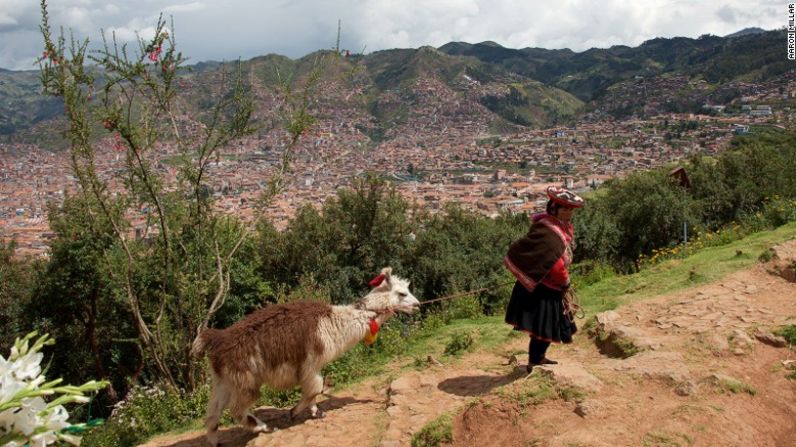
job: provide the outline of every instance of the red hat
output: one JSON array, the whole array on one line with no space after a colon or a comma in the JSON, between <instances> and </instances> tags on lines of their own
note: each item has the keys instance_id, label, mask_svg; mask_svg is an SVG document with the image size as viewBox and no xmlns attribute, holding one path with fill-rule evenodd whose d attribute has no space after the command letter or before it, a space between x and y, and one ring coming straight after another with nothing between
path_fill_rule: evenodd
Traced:
<instances>
[{"instance_id":1,"label":"red hat","mask_svg":"<svg viewBox=\"0 0 796 447\"><path fill-rule=\"evenodd\" d=\"M550 200L562 206L570 208L578 208L582 207L584 203L584 199L572 192L564 188L551 186L547 188L547 194Z\"/></svg>"}]
</instances>

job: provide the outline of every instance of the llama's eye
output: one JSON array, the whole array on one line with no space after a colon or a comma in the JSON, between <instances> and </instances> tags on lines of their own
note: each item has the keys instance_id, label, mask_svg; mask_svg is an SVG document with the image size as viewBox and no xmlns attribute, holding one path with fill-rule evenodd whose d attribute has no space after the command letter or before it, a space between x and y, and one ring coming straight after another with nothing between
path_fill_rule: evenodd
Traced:
<instances>
[{"instance_id":1,"label":"llama's eye","mask_svg":"<svg viewBox=\"0 0 796 447\"><path fill-rule=\"evenodd\" d=\"M407 295L408 294L404 292L400 292L397 294L401 297L406 297Z\"/></svg>"}]
</instances>

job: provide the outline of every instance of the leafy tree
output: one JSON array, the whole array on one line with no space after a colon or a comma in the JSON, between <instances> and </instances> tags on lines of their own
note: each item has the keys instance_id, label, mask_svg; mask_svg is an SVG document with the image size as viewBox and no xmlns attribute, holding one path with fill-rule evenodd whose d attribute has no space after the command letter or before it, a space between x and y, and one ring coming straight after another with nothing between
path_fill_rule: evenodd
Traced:
<instances>
[{"instance_id":1,"label":"leafy tree","mask_svg":"<svg viewBox=\"0 0 796 447\"><path fill-rule=\"evenodd\" d=\"M310 283L327 292L334 303L347 303L360 297L367 291L367 283L383 266L392 265L398 274L412 279L413 290L417 296L427 299L454 292L481 288L505 280L502 260L509 243L528 229L527 217L502 215L493 220L455 206L448 206L443 213L431 214L413 207L402 198L393 187L376 177L369 176L358 180L350 187L339 190L337 196L329 199L320 211L310 206L301 209L285 231L279 232L270 225L262 224L259 230L262 276L272 278L281 288L294 289ZM485 297L488 306L501 297Z\"/></svg>"},{"instance_id":2,"label":"leafy tree","mask_svg":"<svg viewBox=\"0 0 796 447\"><path fill-rule=\"evenodd\" d=\"M25 334L29 329L32 317L24 311L26 307L36 280L37 273L42 267L41 263L28 259L19 258L15 254L17 245L15 241L11 240L7 242L0 240L0 326L4 328L0 332L0 351L4 351L14 345L15 339Z\"/></svg>"},{"instance_id":3,"label":"leafy tree","mask_svg":"<svg viewBox=\"0 0 796 447\"><path fill-rule=\"evenodd\" d=\"M303 277L311 276L320 284L328 287L334 302L349 302L360 297L368 282L383 266L390 265L400 272L403 253L411 235L411 223L407 216L408 204L392 186L374 176L367 176L353 182L352 187L339 190L337 196L327 200L320 212L308 205L300 210L284 232L279 233L271 225L262 224L259 232L262 257L263 277L273 277L279 283L291 288L297 286Z\"/></svg>"},{"instance_id":4,"label":"leafy tree","mask_svg":"<svg viewBox=\"0 0 796 447\"><path fill-rule=\"evenodd\" d=\"M198 129L181 108L176 89L185 59L176 48L174 37L159 18L152 40L139 40L136 50L103 38L103 49L88 54L88 39L80 43L72 39L68 48L64 36L52 38L45 0L41 0L42 29L45 51L39 65L45 93L64 99L72 171L80 184L77 192L94 237L100 237L98 258L93 258L95 252L86 253L86 262L100 262L103 281L125 305L145 356L147 371L173 389L194 390L202 364L190 356L192 341L208 326L229 295L235 261L249 234L238 219L219 214L208 191L208 166L231 141L245 137L254 130L249 124L253 106L239 71L232 79L223 68L209 112L200 115ZM286 121L285 149L279 173L272 178L266 199L283 190L293 146L313 121L308 112L310 87L295 92L291 83L284 99ZM97 153L91 137L97 128L107 131L117 150L124 152L125 168L113 181L121 187L114 190L110 181L98 172ZM178 152L175 182L156 169L156 148L163 142L172 143ZM86 67L87 60L95 63L102 76ZM135 224L134 216L143 216L144 224ZM240 276L238 285L253 285ZM318 81L317 69L307 78ZM91 298L93 284L83 291ZM73 274L90 275L90 269Z\"/></svg>"},{"instance_id":5,"label":"leafy tree","mask_svg":"<svg viewBox=\"0 0 796 447\"><path fill-rule=\"evenodd\" d=\"M716 160L707 159L699 157L692 158L689 168L692 186L692 192L695 202L694 208L707 228L714 229L729 222L760 210L766 201L775 196L796 197L796 182L793 175L796 170L796 138L793 131L779 131L756 129L756 135L736 137L732 142L730 148Z\"/></svg>"},{"instance_id":6,"label":"leafy tree","mask_svg":"<svg viewBox=\"0 0 796 447\"><path fill-rule=\"evenodd\" d=\"M609 261L617 267L626 270L629 265L638 268L637 261L639 255L648 253L653 249L669 246L681 238L684 220L693 226L694 220L690 213L689 198L685 190L681 187L662 169L648 172L632 174L623 180L609 183L605 192L591 200L587 208L593 208L577 217L578 242L585 249L577 255L582 258L601 259Z\"/></svg>"},{"instance_id":7,"label":"leafy tree","mask_svg":"<svg viewBox=\"0 0 796 447\"><path fill-rule=\"evenodd\" d=\"M415 239L409 247L405 263L411 272L416 296L428 299L457 292L478 289L506 281L503 259L510 243L528 230L530 223L524 214L515 216L503 215L490 219L455 205L448 205L442 214L423 216ZM482 304L488 312L508 297L485 293Z\"/></svg>"},{"instance_id":8,"label":"leafy tree","mask_svg":"<svg viewBox=\"0 0 796 447\"><path fill-rule=\"evenodd\" d=\"M90 220L85 212L91 208L82 201L81 196L69 196L60 207L52 207L48 214L50 225L56 236L52 242L49 261L40 273L25 313L35 317L33 324L37 330L51 334L58 340L72 340L72 348L54 351L51 358L51 368L69 381L76 382L89 380L95 377L111 382L103 395L104 406L110 406L127 393L129 385L136 382L144 363L142 350L137 341L129 310L115 294L104 269L103 252L111 247L114 241L107 222L101 227L100 219Z\"/></svg>"}]
</instances>

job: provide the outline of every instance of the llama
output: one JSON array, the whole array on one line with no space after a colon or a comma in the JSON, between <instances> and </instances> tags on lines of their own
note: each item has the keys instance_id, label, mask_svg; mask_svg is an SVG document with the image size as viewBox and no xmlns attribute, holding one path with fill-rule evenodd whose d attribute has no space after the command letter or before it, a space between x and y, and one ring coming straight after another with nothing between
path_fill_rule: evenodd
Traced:
<instances>
[{"instance_id":1,"label":"llama","mask_svg":"<svg viewBox=\"0 0 796 447\"><path fill-rule=\"evenodd\" d=\"M408 290L409 282L391 274L391 268L387 266L371 284L374 288L355 305L333 305L317 302L297 302L270 306L257 310L226 329L207 329L197 338L192 349L193 355L198 356L207 351L211 363L212 393L208 406L206 424L208 441L214 447L218 445L218 421L224 409L229 405L233 418L256 433L269 431L268 426L248 411L259 396L261 385L265 384L277 389L286 389L300 384L303 398L290 411L291 420L309 407L312 418L324 417L314 400L323 391L323 379L319 372L325 365L339 357L368 336L372 336L395 312L412 313L419 308L420 303Z\"/></svg>"}]
</instances>

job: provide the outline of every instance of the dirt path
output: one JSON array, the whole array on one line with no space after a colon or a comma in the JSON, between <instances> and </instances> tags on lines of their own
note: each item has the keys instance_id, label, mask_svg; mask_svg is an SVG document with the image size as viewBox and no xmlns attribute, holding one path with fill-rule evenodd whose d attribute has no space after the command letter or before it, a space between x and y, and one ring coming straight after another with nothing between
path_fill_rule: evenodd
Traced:
<instances>
[{"instance_id":1,"label":"dirt path","mask_svg":"<svg viewBox=\"0 0 796 447\"><path fill-rule=\"evenodd\" d=\"M455 446L701 446L796 446L796 381L785 378L790 373L782 363L796 359L796 352L787 348L770 346L755 337L757 330L796 323L796 284L771 273L771 266L758 266L725 276L721 281L621 307L613 314L603 315L613 331L648 349L625 359L606 357L592 344L577 343L552 352L563 364L544 369L557 382L564 385L574 384L589 390L579 402L559 399L526 408L505 399L489 398L484 405L472 406L454 422ZM796 240L776 247L780 257L789 263L796 258Z\"/></svg>"},{"instance_id":2,"label":"dirt path","mask_svg":"<svg viewBox=\"0 0 796 447\"><path fill-rule=\"evenodd\" d=\"M575 400L551 399L532 406L504 397L528 384L523 368L506 365L506 353L525 351L528 339L517 338L493 353L480 352L466 355L450 364L405 372L390 382L371 380L334 394L320 404L327 417L288 422L286 409L259 408L258 417L280 430L256 437L237 427L221 430L221 441L225 447L306 446L409 446L412 435L438 416L451 411L461 413L454 421L454 446L715 446L796 446L796 381L787 379L783 360L796 359L794 350L772 347L755 339L755 330L796 322L796 285L760 266L730 274L718 282L624 306L608 316L606 326L645 349L626 359L608 357L610 345L600 349L582 334L573 345L553 347L549 354L562 363L539 371L557 385L583 390ZM206 446L201 431L154 439L146 447ZM796 241L777 247L782 259L796 259ZM527 360L525 355L518 356L522 364ZM492 392L501 387L501 397Z\"/></svg>"}]
</instances>

